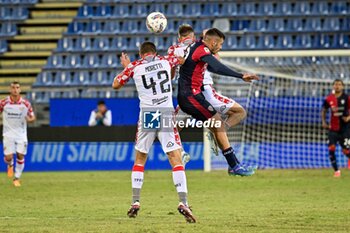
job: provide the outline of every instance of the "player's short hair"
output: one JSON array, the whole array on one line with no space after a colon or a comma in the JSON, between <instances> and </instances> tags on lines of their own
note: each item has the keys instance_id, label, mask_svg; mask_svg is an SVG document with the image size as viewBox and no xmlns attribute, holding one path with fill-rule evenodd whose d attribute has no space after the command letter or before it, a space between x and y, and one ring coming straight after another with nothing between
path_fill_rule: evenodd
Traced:
<instances>
[{"instance_id":1,"label":"player's short hair","mask_svg":"<svg viewBox=\"0 0 350 233\"><path fill-rule=\"evenodd\" d=\"M209 37L218 37L223 39L224 40L225 40L225 36L224 33L219 30L220 29L215 28L211 28L209 29L208 29L204 36L204 39L207 39Z\"/></svg>"},{"instance_id":2,"label":"player's short hair","mask_svg":"<svg viewBox=\"0 0 350 233\"><path fill-rule=\"evenodd\" d=\"M20 82L18 81L14 81L9 84L11 85L18 85L16 84L20 85Z\"/></svg>"},{"instance_id":3,"label":"player's short hair","mask_svg":"<svg viewBox=\"0 0 350 233\"><path fill-rule=\"evenodd\" d=\"M342 85L345 86L343 80L339 79L335 79L333 82L333 86L336 82L341 82Z\"/></svg>"},{"instance_id":4,"label":"player's short hair","mask_svg":"<svg viewBox=\"0 0 350 233\"><path fill-rule=\"evenodd\" d=\"M105 105L105 101L103 100L99 100L97 104L98 106L101 105Z\"/></svg>"},{"instance_id":5,"label":"player's short hair","mask_svg":"<svg viewBox=\"0 0 350 233\"><path fill-rule=\"evenodd\" d=\"M189 34L194 33L194 30L191 25L187 24L183 24L179 26L178 31L178 36L181 37L187 37Z\"/></svg>"},{"instance_id":6,"label":"player's short hair","mask_svg":"<svg viewBox=\"0 0 350 233\"><path fill-rule=\"evenodd\" d=\"M140 54L153 53L157 53L157 50L155 44L149 41L145 41L147 42L143 42L140 47Z\"/></svg>"}]
</instances>

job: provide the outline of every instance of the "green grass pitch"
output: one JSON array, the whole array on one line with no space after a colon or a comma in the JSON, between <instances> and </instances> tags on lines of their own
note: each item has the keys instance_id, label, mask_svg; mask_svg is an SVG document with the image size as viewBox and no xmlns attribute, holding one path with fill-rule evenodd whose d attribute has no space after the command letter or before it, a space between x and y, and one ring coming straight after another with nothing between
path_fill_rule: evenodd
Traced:
<instances>
[{"instance_id":1,"label":"green grass pitch","mask_svg":"<svg viewBox=\"0 0 350 233\"><path fill-rule=\"evenodd\" d=\"M207 173L200 171L187 171L190 203L198 222L194 224L188 224L177 211L177 195L172 183L171 171L145 171L145 182L142 192L141 209L137 218L131 220L125 215L130 204L131 195L130 172L62 172L24 173L21 188L14 188L4 172L0 177L0 232L138 232L214 232L350 232L350 171L344 170L341 178L333 178L331 169L325 170L260 170L252 177L229 177L224 170Z\"/></svg>"}]
</instances>

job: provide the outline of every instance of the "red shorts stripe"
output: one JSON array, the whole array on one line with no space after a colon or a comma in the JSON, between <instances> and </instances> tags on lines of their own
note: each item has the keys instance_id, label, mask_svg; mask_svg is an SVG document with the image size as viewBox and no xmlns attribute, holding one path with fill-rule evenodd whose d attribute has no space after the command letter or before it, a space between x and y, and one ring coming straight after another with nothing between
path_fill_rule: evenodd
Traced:
<instances>
[{"instance_id":1,"label":"red shorts stripe","mask_svg":"<svg viewBox=\"0 0 350 233\"><path fill-rule=\"evenodd\" d=\"M144 166L138 165L134 165L132 169L132 171L144 172Z\"/></svg>"},{"instance_id":2,"label":"red shorts stripe","mask_svg":"<svg viewBox=\"0 0 350 233\"><path fill-rule=\"evenodd\" d=\"M180 165L177 165L179 166L175 166L172 170L174 171L172 172L179 171L184 171L184 166Z\"/></svg>"},{"instance_id":3,"label":"red shorts stripe","mask_svg":"<svg viewBox=\"0 0 350 233\"><path fill-rule=\"evenodd\" d=\"M193 96L189 96L188 99L197 110L198 110L208 119L212 117L212 114L197 101Z\"/></svg>"},{"instance_id":4,"label":"red shorts stripe","mask_svg":"<svg viewBox=\"0 0 350 233\"><path fill-rule=\"evenodd\" d=\"M231 101L230 99L224 96L219 94L220 93L217 93L215 89L212 87L212 92L214 97L221 102L225 103L226 104L230 103Z\"/></svg>"}]
</instances>

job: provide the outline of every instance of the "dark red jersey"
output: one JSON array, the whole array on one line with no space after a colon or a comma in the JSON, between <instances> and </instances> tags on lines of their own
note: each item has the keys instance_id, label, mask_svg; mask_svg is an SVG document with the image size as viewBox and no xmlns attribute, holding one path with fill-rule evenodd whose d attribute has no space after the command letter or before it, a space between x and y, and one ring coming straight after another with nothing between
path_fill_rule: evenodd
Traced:
<instances>
[{"instance_id":1,"label":"dark red jersey","mask_svg":"<svg viewBox=\"0 0 350 233\"><path fill-rule=\"evenodd\" d=\"M330 130L335 131L339 131L343 130L348 127L349 123L344 122L342 118L342 117L347 116L349 115L350 105L350 96L347 96L349 95L343 93L340 97L337 98L334 94L331 94L326 97L323 104L323 108L330 109L331 109Z\"/></svg>"}]
</instances>

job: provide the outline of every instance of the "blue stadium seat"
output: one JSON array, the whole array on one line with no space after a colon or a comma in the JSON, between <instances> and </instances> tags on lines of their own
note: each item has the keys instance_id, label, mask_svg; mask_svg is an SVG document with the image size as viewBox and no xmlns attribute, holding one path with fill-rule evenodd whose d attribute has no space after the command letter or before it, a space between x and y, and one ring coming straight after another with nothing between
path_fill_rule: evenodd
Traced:
<instances>
[{"instance_id":1,"label":"blue stadium seat","mask_svg":"<svg viewBox=\"0 0 350 233\"><path fill-rule=\"evenodd\" d=\"M256 13L258 10L256 6L256 3L254 2L246 2L242 4L241 3L240 8L238 14L243 16L246 15L252 15L256 14Z\"/></svg>"},{"instance_id":2,"label":"blue stadium seat","mask_svg":"<svg viewBox=\"0 0 350 233\"><path fill-rule=\"evenodd\" d=\"M256 37L253 35L244 35L246 36L242 36L239 42L239 49L256 49L257 44L256 41Z\"/></svg>"},{"instance_id":3,"label":"blue stadium seat","mask_svg":"<svg viewBox=\"0 0 350 233\"><path fill-rule=\"evenodd\" d=\"M107 54L103 55L101 62L101 67L111 68L116 67L120 65L119 62L119 60L117 56L113 53L114 54Z\"/></svg>"},{"instance_id":4,"label":"blue stadium seat","mask_svg":"<svg viewBox=\"0 0 350 233\"><path fill-rule=\"evenodd\" d=\"M111 44L111 49L114 50L127 50L131 48L128 48L127 39L128 38L124 37L118 36L118 37L113 38Z\"/></svg>"},{"instance_id":5,"label":"blue stadium seat","mask_svg":"<svg viewBox=\"0 0 350 233\"><path fill-rule=\"evenodd\" d=\"M286 16L284 15L291 15L292 13L292 7L291 2L287 1L286 2L280 1L277 5L275 12L275 14Z\"/></svg>"},{"instance_id":6,"label":"blue stadium seat","mask_svg":"<svg viewBox=\"0 0 350 233\"><path fill-rule=\"evenodd\" d=\"M11 23L7 22L3 23L0 24L1 29L0 34L2 36L13 36L17 34L17 29L16 24Z\"/></svg>"},{"instance_id":7,"label":"blue stadium seat","mask_svg":"<svg viewBox=\"0 0 350 233\"><path fill-rule=\"evenodd\" d=\"M50 56L47 62L46 67L49 68L62 68L63 64L63 59L62 55L56 54L51 56Z\"/></svg>"},{"instance_id":8,"label":"blue stadium seat","mask_svg":"<svg viewBox=\"0 0 350 233\"><path fill-rule=\"evenodd\" d=\"M312 10L311 8L311 13L314 14L318 15L321 14L327 14L329 13L328 2L326 1L320 0L322 1L315 1Z\"/></svg>"},{"instance_id":9,"label":"blue stadium seat","mask_svg":"<svg viewBox=\"0 0 350 233\"><path fill-rule=\"evenodd\" d=\"M102 17L109 18L111 15L111 7L108 5L99 5L101 6L97 6L96 10L94 15L98 17Z\"/></svg>"},{"instance_id":10,"label":"blue stadium seat","mask_svg":"<svg viewBox=\"0 0 350 233\"><path fill-rule=\"evenodd\" d=\"M86 68L95 68L99 67L100 63L100 61L99 57L95 54L89 54L85 55L85 56L83 60L83 67Z\"/></svg>"},{"instance_id":11,"label":"blue stadium seat","mask_svg":"<svg viewBox=\"0 0 350 233\"><path fill-rule=\"evenodd\" d=\"M310 14L310 2L306 1L296 1L294 9L293 14L298 15L305 15Z\"/></svg>"},{"instance_id":12,"label":"blue stadium seat","mask_svg":"<svg viewBox=\"0 0 350 233\"><path fill-rule=\"evenodd\" d=\"M67 56L65 60L65 67L70 68L77 68L81 67L81 59L80 55L73 54L68 56Z\"/></svg>"},{"instance_id":13,"label":"blue stadium seat","mask_svg":"<svg viewBox=\"0 0 350 233\"><path fill-rule=\"evenodd\" d=\"M143 17L147 16L148 12L150 12L152 11L148 11L146 5L144 4L134 4L132 8L131 14L135 16L142 17ZM151 5L155 5L157 4L153 4ZM166 11L161 11L164 12Z\"/></svg>"},{"instance_id":14,"label":"blue stadium seat","mask_svg":"<svg viewBox=\"0 0 350 233\"><path fill-rule=\"evenodd\" d=\"M171 16L175 16L179 17L183 16L184 12L183 5L182 3L174 3L170 5L172 6L170 7L168 7L166 14L167 15Z\"/></svg>"},{"instance_id":15,"label":"blue stadium seat","mask_svg":"<svg viewBox=\"0 0 350 233\"><path fill-rule=\"evenodd\" d=\"M11 19L12 17L11 8L7 7L0 7L0 15L1 19L6 19L4 20L8 19Z\"/></svg>"},{"instance_id":16,"label":"blue stadium seat","mask_svg":"<svg viewBox=\"0 0 350 233\"><path fill-rule=\"evenodd\" d=\"M283 31L285 30L284 19L285 18L271 18L270 20L269 18L268 29L266 30L274 32L275 31Z\"/></svg>"},{"instance_id":17,"label":"blue stadium seat","mask_svg":"<svg viewBox=\"0 0 350 233\"><path fill-rule=\"evenodd\" d=\"M188 3L190 4L186 4L185 11L185 15L196 16L200 16L202 14L201 5L200 3Z\"/></svg>"},{"instance_id":18,"label":"blue stadium seat","mask_svg":"<svg viewBox=\"0 0 350 233\"><path fill-rule=\"evenodd\" d=\"M350 4L346 3L349 1L342 0L340 1L333 1L332 3L332 7L330 11L333 13L340 14L349 14L350 12Z\"/></svg>"},{"instance_id":19,"label":"blue stadium seat","mask_svg":"<svg viewBox=\"0 0 350 233\"><path fill-rule=\"evenodd\" d=\"M75 22L70 23L68 26L68 28L67 33L70 34L81 34L82 32L83 27L82 23L74 21Z\"/></svg>"},{"instance_id":20,"label":"blue stadium seat","mask_svg":"<svg viewBox=\"0 0 350 233\"><path fill-rule=\"evenodd\" d=\"M312 42L311 35L309 34L298 34L295 41L294 46L295 48L299 48L303 49L307 48L311 48L313 47Z\"/></svg>"},{"instance_id":21,"label":"blue stadium seat","mask_svg":"<svg viewBox=\"0 0 350 233\"><path fill-rule=\"evenodd\" d=\"M55 76L54 85L60 86L61 85L70 85L72 82L72 77L70 72L68 71L58 71Z\"/></svg>"},{"instance_id":22,"label":"blue stadium seat","mask_svg":"<svg viewBox=\"0 0 350 233\"><path fill-rule=\"evenodd\" d=\"M267 29L266 20L264 19L259 18L252 20L249 26L249 31L265 31Z\"/></svg>"},{"instance_id":23,"label":"blue stadium seat","mask_svg":"<svg viewBox=\"0 0 350 233\"><path fill-rule=\"evenodd\" d=\"M110 46L109 39L105 37L101 37L99 38L95 38L93 44L93 50L102 51L104 51L109 50Z\"/></svg>"},{"instance_id":24,"label":"blue stadium seat","mask_svg":"<svg viewBox=\"0 0 350 233\"><path fill-rule=\"evenodd\" d=\"M212 26L211 20L205 19L199 19L201 20L197 20L194 27L194 31L197 32L201 32L205 29L211 28Z\"/></svg>"},{"instance_id":25,"label":"blue stadium seat","mask_svg":"<svg viewBox=\"0 0 350 233\"><path fill-rule=\"evenodd\" d=\"M101 22L97 21L90 21L90 22L86 24L86 27L84 31L86 33L97 34L101 33L102 27Z\"/></svg>"},{"instance_id":26,"label":"blue stadium seat","mask_svg":"<svg viewBox=\"0 0 350 233\"><path fill-rule=\"evenodd\" d=\"M112 15L116 17L128 17L130 14L129 9L129 5L125 4L117 4L119 5L115 5Z\"/></svg>"},{"instance_id":27,"label":"blue stadium seat","mask_svg":"<svg viewBox=\"0 0 350 233\"><path fill-rule=\"evenodd\" d=\"M291 35L287 34L282 34L278 35L278 36L276 44L276 48L280 49L293 48L293 40Z\"/></svg>"},{"instance_id":28,"label":"blue stadium seat","mask_svg":"<svg viewBox=\"0 0 350 233\"><path fill-rule=\"evenodd\" d=\"M76 51L86 51L91 49L91 39L88 37L80 37L82 38L77 38L75 44L75 46L73 46L73 50Z\"/></svg>"},{"instance_id":29,"label":"blue stadium seat","mask_svg":"<svg viewBox=\"0 0 350 233\"><path fill-rule=\"evenodd\" d=\"M350 29L350 19L348 16L347 18L343 18L340 26L340 30L347 31L349 31Z\"/></svg>"},{"instance_id":30,"label":"blue stadium seat","mask_svg":"<svg viewBox=\"0 0 350 233\"><path fill-rule=\"evenodd\" d=\"M221 16L219 9L219 4L214 2L212 3L207 3L204 5L204 9L202 15L207 16Z\"/></svg>"},{"instance_id":31,"label":"blue stadium seat","mask_svg":"<svg viewBox=\"0 0 350 233\"><path fill-rule=\"evenodd\" d=\"M5 40L1 40L0 38L0 53L3 53L7 51L7 41Z\"/></svg>"},{"instance_id":32,"label":"blue stadium seat","mask_svg":"<svg viewBox=\"0 0 350 233\"><path fill-rule=\"evenodd\" d=\"M286 29L288 31L302 31L303 29L303 23L301 18L297 18L291 17L292 18L288 18Z\"/></svg>"},{"instance_id":33,"label":"blue stadium seat","mask_svg":"<svg viewBox=\"0 0 350 233\"><path fill-rule=\"evenodd\" d=\"M104 85L109 84L111 85L112 83L109 79L106 72L104 71L97 71L92 73L90 85Z\"/></svg>"},{"instance_id":34,"label":"blue stadium seat","mask_svg":"<svg viewBox=\"0 0 350 233\"><path fill-rule=\"evenodd\" d=\"M223 45L223 50L237 49L238 46L237 37L236 35L227 35Z\"/></svg>"},{"instance_id":35,"label":"blue stadium seat","mask_svg":"<svg viewBox=\"0 0 350 233\"><path fill-rule=\"evenodd\" d=\"M129 41L127 41L127 47L130 49L134 50L138 50L140 46L144 41L144 39L140 37L131 37ZM153 37L149 38L152 39L152 38ZM149 40L152 41L154 40Z\"/></svg>"},{"instance_id":36,"label":"blue stadium seat","mask_svg":"<svg viewBox=\"0 0 350 233\"><path fill-rule=\"evenodd\" d=\"M248 30L249 26L249 20L235 20L231 22L231 30L234 31Z\"/></svg>"},{"instance_id":37,"label":"blue stadium seat","mask_svg":"<svg viewBox=\"0 0 350 233\"><path fill-rule=\"evenodd\" d=\"M93 15L93 10L92 6L86 5L84 5L79 8L77 16L79 17L86 18L91 18Z\"/></svg>"},{"instance_id":38,"label":"blue stadium seat","mask_svg":"<svg viewBox=\"0 0 350 233\"><path fill-rule=\"evenodd\" d=\"M258 14L265 16L266 15L274 15L275 13L274 7L274 3L272 2L264 2L260 4L259 3Z\"/></svg>"},{"instance_id":39,"label":"blue stadium seat","mask_svg":"<svg viewBox=\"0 0 350 233\"><path fill-rule=\"evenodd\" d=\"M271 35L263 35L259 37L258 46L256 46L260 49L274 49L275 47L274 37Z\"/></svg>"},{"instance_id":40,"label":"blue stadium seat","mask_svg":"<svg viewBox=\"0 0 350 233\"><path fill-rule=\"evenodd\" d=\"M119 33L121 31L120 26L120 22L118 21L113 20L111 21L106 21L103 27L102 33L112 34Z\"/></svg>"},{"instance_id":41,"label":"blue stadium seat","mask_svg":"<svg viewBox=\"0 0 350 233\"><path fill-rule=\"evenodd\" d=\"M310 31L320 31L321 29L321 19L317 17L315 18L307 18L305 26L305 30Z\"/></svg>"},{"instance_id":42,"label":"blue stadium seat","mask_svg":"<svg viewBox=\"0 0 350 233\"><path fill-rule=\"evenodd\" d=\"M139 21L135 20L126 20L122 22L122 32L136 33L139 32Z\"/></svg>"},{"instance_id":43,"label":"blue stadium seat","mask_svg":"<svg viewBox=\"0 0 350 233\"><path fill-rule=\"evenodd\" d=\"M238 12L237 5L235 2L231 2L229 3L223 3L222 6L220 13L220 16L234 16L232 15L236 16Z\"/></svg>"},{"instance_id":44,"label":"blue stadium seat","mask_svg":"<svg viewBox=\"0 0 350 233\"><path fill-rule=\"evenodd\" d=\"M36 79L36 82L33 84L36 86L49 86L54 82L53 78L52 73L48 71L44 71L44 72L39 73Z\"/></svg>"},{"instance_id":45,"label":"blue stadium seat","mask_svg":"<svg viewBox=\"0 0 350 233\"><path fill-rule=\"evenodd\" d=\"M77 71L79 72L75 72L72 78L70 83L68 84L73 85L79 85L84 84L90 81L90 79L89 72L87 71Z\"/></svg>"},{"instance_id":46,"label":"blue stadium seat","mask_svg":"<svg viewBox=\"0 0 350 233\"><path fill-rule=\"evenodd\" d=\"M350 47L349 36L350 35L344 34L339 34L337 38L333 38L335 39L335 43L334 41L336 47L339 48L348 48Z\"/></svg>"},{"instance_id":47,"label":"blue stadium seat","mask_svg":"<svg viewBox=\"0 0 350 233\"><path fill-rule=\"evenodd\" d=\"M322 30L325 31L332 31L339 30L340 28L340 19L338 17L334 18L336 17L332 17L330 18L328 17L324 19L324 22Z\"/></svg>"},{"instance_id":48,"label":"blue stadium seat","mask_svg":"<svg viewBox=\"0 0 350 233\"><path fill-rule=\"evenodd\" d=\"M151 4L150 8L148 12L165 12L165 6L162 4Z\"/></svg>"},{"instance_id":49,"label":"blue stadium seat","mask_svg":"<svg viewBox=\"0 0 350 233\"><path fill-rule=\"evenodd\" d=\"M63 38L58 41L58 45L56 50L59 51L72 51L73 47L73 41L72 39L68 37L65 37Z\"/></svg>"}]
</instances>

